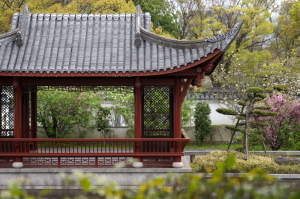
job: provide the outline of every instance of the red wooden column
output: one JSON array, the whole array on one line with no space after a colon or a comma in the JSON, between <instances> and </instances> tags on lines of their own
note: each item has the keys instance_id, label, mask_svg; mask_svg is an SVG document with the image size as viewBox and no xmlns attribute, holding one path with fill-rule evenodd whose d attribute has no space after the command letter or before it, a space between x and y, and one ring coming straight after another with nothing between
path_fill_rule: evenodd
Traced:
<instances>
[{"instance_id":1,"label":"red wooden column","mask_svg":"<svg viewBox=\"0 0 300 199\"><path fill-rule=\"evenodd\" d=\"M31 133L30 137L33 138L37 138L37 91L35 87L34 91L31 92ZM36 150L37 148L37 144L38 143L34 142L35 145L33 146L33 150Z\"/></svg>"},{"instance_id":2,"label":"red wooden column","mask_svg":"<svg viewBox=\"0 0 300 199\"><path fill-rule=\"evenodd\" d=\"M29 94L26 90L26 92L22 93L22 137L25 138L29 138Z\"/></svg>"},{"instance_id":3,"label":"red wooden column","mask_svg":"<svg viewBox=\"0 0 300 199\"><path fill-rule=\"evenodd\" d=\"M174 90L174 138L181 138L181 101L180 97L181 93L181 80L180 78L176 78L176 80ZM176 142L175 145L175 152L182 152L181 149L181 142ZM175 157L175 162L181 162L181 157Z\"/></svg>"},{"instance_id":4,"label":"red wooden column","mask_svg":"<svg viewBox=\"0 0 300 199\"><path fill-rule=\"evenodd\" d=\"M2 86L0 86L0 116L2 116ZM5 136L3 135L2 122L2 117L0 117L0 136Z\"/></svg>"},{"instance_id":5,"label":"red wooden column","mask_svg":"<svg viewBox=\"0 0 300 199\"><path fill-rule=\"evenodd\" d=\"M26 88L23 90L22 88L22 138L29 138L30 134L29 123L29 90L30 89ZM22 151L29 152L29 143L25 143L22 147Z\"/></svg>"},{"instance_id":6,"label":"red wooden column","mask_svg":"<svg viewBox=\"0 0 300 199\"><path fill-rule=\"evenodd\" d=\"M135 125L134 123L135 138L141 138L142 136L142 90L141 86L140 77L136 77L135 79L134 92L135 114ZM135 152L137 153L141 152L142 144L141 142L135 142ZM143 165L141 162L141 157L135 157L137 158L139 162L134 162L133 166L136 167L142 167Z\"/></svg>"},{"instance_id":7,"label":"red wooden column","mask_svg":"<svg viewBox=\"0 0 300 199\"><path fill-rule=\"evenodd\" d=\"M18 77L14 77L13 81L14 97L14 138L22 138L22 92L20 82L20 78ZM14 162L12 166L16 168L18 168L23 167L22 158L23 157L14 157ZM16 142L14 144L14 152L19 153L21 152L21 148L20 143Z\"/></svg>"}]
</instances>

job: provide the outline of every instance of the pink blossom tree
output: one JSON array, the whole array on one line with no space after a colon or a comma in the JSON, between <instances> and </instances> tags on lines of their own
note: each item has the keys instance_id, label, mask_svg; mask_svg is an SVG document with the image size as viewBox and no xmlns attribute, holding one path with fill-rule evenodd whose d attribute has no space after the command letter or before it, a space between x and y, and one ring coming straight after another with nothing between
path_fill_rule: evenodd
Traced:
<instances>
[{"instance_id":1,"label":"pink blossom tree","mask_svg":"<svg viewBox=\"0 0 300 199\"><path fill-rule=\"evenodd\" d=\"M262 135L264 138L267 145L273 150L277 150L281 149L284 144L288 141L291 135L296 136L296 134L300 134L300 129L299 131L300 123L300 101L297 100L285 94L278 92L274 92L267 97L265 103L271 108L267 111L278 113L274 116L260 116L254 119L261 123L268 123L260 127L262 131Z\"/></svg>"}]
</instances>

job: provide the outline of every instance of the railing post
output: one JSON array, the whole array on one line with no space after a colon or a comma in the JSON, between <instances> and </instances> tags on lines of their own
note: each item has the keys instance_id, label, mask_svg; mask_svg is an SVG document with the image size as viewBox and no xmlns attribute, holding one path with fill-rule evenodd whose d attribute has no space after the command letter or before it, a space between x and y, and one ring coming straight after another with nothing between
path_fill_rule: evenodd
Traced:
<instances>
[{"instance_id":1,"label":"railing post","mask_svg":"<svg viewBox=\"0 0 300 199\"><path fill-rule=\"evenodd\" d=\"M14 119L15 117L14 124L14 138L21 138L22 136L22 94L20 82L20 78L18 77L14 77L13 81L14 97ZM15 168L19 168L23 167L22 157L14 157L14 161L12 166ZM18 153L21 152L20 145L19 143L16 143L14 147L14 151Z\"/></svg>"}]
</instances>

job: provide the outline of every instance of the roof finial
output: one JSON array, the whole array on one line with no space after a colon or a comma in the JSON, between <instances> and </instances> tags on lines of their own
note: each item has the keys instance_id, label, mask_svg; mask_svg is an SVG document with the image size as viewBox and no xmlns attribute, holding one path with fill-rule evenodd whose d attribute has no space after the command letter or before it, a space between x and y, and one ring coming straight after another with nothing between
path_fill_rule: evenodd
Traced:
<instances>
[{"instance_id":1,"label":"roof finial","mask_svg":"<svg viewBox=\"0 0 300 199\"><path fill-rule=\"evenodd\" d=\"M27 5L26 4L23 8L22 15L22 19L19 26L19 30L16 35L16 43L19 47L23 45L23 41L26 33L28 22L28 18L29 10Z\"/></svg>"},{"instance_id":2,"label":"roof finial","mask_svg":"<svg viewBox=\"0 0 300 199\"><path fill-rule=\"evenodd\" d=\"M141 27L141 10L140 12L141 8L140 5L137 5L136 8L135 20L136 24L135 40L134 43L137 48L141 47L140 46L142 41L141 40L140 25Z\"/></svg>"}]
</instances>

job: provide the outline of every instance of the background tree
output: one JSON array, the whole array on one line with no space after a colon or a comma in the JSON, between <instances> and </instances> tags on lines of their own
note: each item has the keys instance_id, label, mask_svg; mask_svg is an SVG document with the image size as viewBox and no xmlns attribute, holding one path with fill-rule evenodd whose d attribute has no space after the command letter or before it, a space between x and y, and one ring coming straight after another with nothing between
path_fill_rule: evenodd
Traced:
<instances>
[{"instance_id":1,"label":"background tree","mask_svg":"<svg viewBox=\"0 0 300 199\"><path fill-rule=\"evenodd\" d=\"M176 7L167 0L131 0L134 2L135 6L140 5L142 9L143 12L149 12L151 15L151 20L153 23L153 29L156 29L161 27L163 32L165 33L169 33L171 35L176 37L178 32L177 25L178 21L177 20L177 14Z\"/></svg>"},{"instance_id":2,"label":"background tree","mask_svg":"<svg viewBox=\"0 0 300 199\"><path fill-rule=\"evenodd\" d=\"M100 102L104 99L97 94L90 92L79 93L73 92L53 90L54 91L42 91L42 90L37 93L38 97L37 118L38 121L42 126L46 134L50 138L61 138L68 137L72 133L79 132L79 137L83 137L86 133L79 130L75 131L74 127L78 127L86 131L90 131L96 128L95 121L100 119L105 120L105 118L101 118L94 116L93 111L97 111L101 106Z\"/></svg>"},{"instance_id":3,"label":"background tree","mask_svg":"<svg viewBox=\"0 0 300 199\"><path fill-rule=\"evenodd\" d=\"M274 151L281 149L284 145L290 142L289 144L295 144L291 142L297 142L299 137L300 117L300 102L292 97L286 94L282 93L284 90L278 91L279 89L284 88L286 91L286 87L276 85L277 91L275 91L266 98L265 103L270 108L265 112L269 113L273 112L273 115L264 114L252 115L255 117L254 120L265 125L261 125L261 129L262 135L265 141L270 148ZM262 111L257 110L258 113Z\"/></svg>"},{"instance_id":4,"label":"background tree","mask_svg":"<svg viewBox=\"0 0 300 199\"><path fill-rule=\"evenodd\" d=\"M245 94L245 98L237 103L241 108L238 112L234 110L225 108L220 108L216 109L216 111L222 114L227 115L232 115L237 116L237 121L235 125L234 126L230 125L227 125L226 128L233 131L232 134L230 142L227 150L229 150L231 143L232 145L233 137L235 136L235 132L238 131L242 132L244 134L243 151L245 151L246 155L246 159L248 159L248 152L249 144L248 139L252 126L251 128L251 123L250 118L252 114L254 114L253 110L256 103L262 100L266 97L264 93L265 92L263 88L257 87L250 87L246 89Z\"/></svg>"},{"instance_id":5,"label":"background tree","mask_svg":"<svg viewBox=\"0 0 300 199\"><path fill-rule=\"evenodd\" d=\"M195 136L196 140L201 142L202 146L204 141L204 140L208 134L209 135L211 132L211 121L209 115L211 112L209 105L205 102L198 102L196 106L194 118L195 118Z\"/></svg>"}]
</instances>

